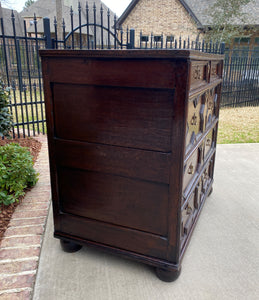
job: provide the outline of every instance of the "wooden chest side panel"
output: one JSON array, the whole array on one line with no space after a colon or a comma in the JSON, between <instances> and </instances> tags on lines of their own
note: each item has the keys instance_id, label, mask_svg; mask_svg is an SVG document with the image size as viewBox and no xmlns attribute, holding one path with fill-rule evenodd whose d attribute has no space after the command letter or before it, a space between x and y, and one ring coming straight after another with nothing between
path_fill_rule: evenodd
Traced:
<instances>
[{"instance_id":1,"label":"wooden chest side panel","mask_svg":"<svg viewBox=\"0 0 259 300\"><path fill-rule=\"evenodd\" d=\"M54 233L59 234L70 235L73 237L77 237L82 240L88 240L105 245L109 245L118 249L123 249L137 253L157 258L164 259L166 258L166 251L168 242L166 238L152 234L143 232L128 228L125 228L106 223L96 221L66 214L62 214L60 219L61 221L61 231L57 231Z\"/></svg>"},{"instance_id":2,"label":"wooden chest side panel","mask_svg":"<svg viewBox=\"0 0 259 300\"><path fill-rule=\"evenodd\" d=\"M58 165L67 167L100 172L118 175L133 178L157 182L169 184L169 177L171 154L167 153L134 149L114 146L72 141L59 140L55 140L55 147L56 161Z\"/></svg>"},{"instance_id":3,"label":"wooden chest side panel","mask_svg":"<svg viewBox=\"0 0 259 300\"><path fill-rule=\"evenodd\" d=\"M53 90L54 100L55 135L60 138L71 140L75 140L114 145L167 152L171 151L171 137L173 94L173 90L167 90L139 89L115 88L75 85L54 84ZM64 108L69 106L69 110Z\"/></svg>"},{"instance_id":4,"label":"wooden chest side panel","mask_svg":"<svg viewBox=\"0 0 259 300\"><path fill-rule=\"evenodd\" d=\"M50 80L50 82L76 84L95 85L99 85L129 87L158 88L167 88L171 89L174 85L175 72L174 63L171 61L160 59L136 59L128 58L124 59L80 58L72 57L68 59L56 56L54 59L49 58L48 72Z\"/></svg>"},{"instance_id":5,"label":"wooden chest side panel","mask_svg":"<svg viewBox=\"0 0 259 300\"><path fill-rule=\"evenodd\" d=\"M117 225L133 228L163 236L167 236L167 228L168 224L167 220L168 202L168 185L136 180L119 176L113 175L67 168L58 168L58 175L59 194L62 212L68 213Z\"/></svg>"}]
</instances>

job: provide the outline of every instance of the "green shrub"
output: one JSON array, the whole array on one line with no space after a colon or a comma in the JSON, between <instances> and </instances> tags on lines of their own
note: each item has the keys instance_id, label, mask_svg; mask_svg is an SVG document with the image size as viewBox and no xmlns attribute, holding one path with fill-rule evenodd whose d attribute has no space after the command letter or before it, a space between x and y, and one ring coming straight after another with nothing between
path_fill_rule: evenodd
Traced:
<instances>
[{"instance_id":1,"label":"green shrub","mask_svg":"<svg viewBox=\"0 0 259 300\"><path fill-rule=\"evenodd\" d=\"M0 78L0 137L10 137L9 133L10 133L13 123L12 117L10 113L9 106L8 108L9 93L7 88L5 88L3 83Z\"/></svg>"},{"instance_id":2,"label":"green shrub","mask_svg":"<svg viewBox=\"0 0 259 300\"><path fill-rule=\"evenodd\" d=\"M35 171L33 167L33 162L32 157L30 153L27 148L23 147L22 148L19 144L11 143L4 146L0 146L0 204L8 205L17 201L19 197L25 194L24 189L35 185L38 179L38 175Z\"/></svg>"}]
</instances>

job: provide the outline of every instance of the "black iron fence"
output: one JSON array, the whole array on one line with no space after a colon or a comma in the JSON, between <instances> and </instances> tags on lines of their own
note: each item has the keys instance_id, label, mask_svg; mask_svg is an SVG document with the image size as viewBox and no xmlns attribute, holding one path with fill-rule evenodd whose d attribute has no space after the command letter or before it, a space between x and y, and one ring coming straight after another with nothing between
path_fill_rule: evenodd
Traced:
<instances>
[{"instance_id":1,"label":"black iron fence","mask_svg":"<svg viewBox=\"0 0 259 300\"><path fill-rule=\"evenodd\" d=\"M10 94L10 106L14 121L15 132L17 136L33 135L46 132L45 125L44 96L42 88L42 79L40 58L38 53L39 49L165 49L191 49L204 52L223 54L225 50L224 44L201 41L192 41L188 38L182 38L176 39L172 36L156 35L137 32L133 29L123 29L117 27L117 18L108 9L101 6L97 9L96 4L91 9L88 5L84 8L79 4L76 14L71 7L69 18L70 24L66 24L64 19L60 29L56 19L40 18L36 16L29 22L23 21L22 34L17 34L15 15L11 13L12 34L5 34L5 24L2 17L0 27L1 31L0 40L0 76L11 89ZM250 55L245 62L246 69L238 64L244 61L231 55L226 55L223 90L223 106L230 105L234 106L242 102L258 104L258 56L256 60ZM235 75L240 68L243 70L241 75ZM253 92L249 91L253 85ZM248 86L243 86L245 81Z\"/></svg>"},{"instance_id":2,"label":"black iron fence","mask_svg":"<svg viewBox=\"0 0 259 300\"><path fill-rule=\"evenodd\" d=\"M246 47L240 47L240 46L231 50L226 50L225 55L224 67L223 82L222 97L221 106L239 107L242 106L252 106L259 105L259 46L253 48L253 49Z\"/></svg>"}]
</instances>

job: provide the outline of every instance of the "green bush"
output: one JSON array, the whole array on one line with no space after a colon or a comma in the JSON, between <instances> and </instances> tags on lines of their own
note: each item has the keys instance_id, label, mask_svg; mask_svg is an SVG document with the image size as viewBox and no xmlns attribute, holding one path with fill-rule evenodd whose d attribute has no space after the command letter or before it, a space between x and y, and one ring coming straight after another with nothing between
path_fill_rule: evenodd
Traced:
<instances>
[{"instance_id":1,"label":"green bush","mask_svg":"<svg viewBox=\"0 0 259 300\"><path fill-rule=\"evenodd\" d=\"M10 133L13 123L12 117L10 113L9 106L8 108L9 93L7 88L5 88L3 83L0 78L0 137L10 137L9 133Z\"/></svg>"},{"instance_id":2,"label":"green bush","mask_svg":"<svg viewBox=\"0 0 259 300\"><path fill-rule=\"evenodd\" d=\"M4 146L0 146L0 204L8 205L17 201L19 197L25 194L24 189L35 185L38 179L38 175L35 171L33 167L33 162L32 157L30 153L27 148L23 147L22 148L19 144L11 143Z\"/></svg>"}]
</instances>

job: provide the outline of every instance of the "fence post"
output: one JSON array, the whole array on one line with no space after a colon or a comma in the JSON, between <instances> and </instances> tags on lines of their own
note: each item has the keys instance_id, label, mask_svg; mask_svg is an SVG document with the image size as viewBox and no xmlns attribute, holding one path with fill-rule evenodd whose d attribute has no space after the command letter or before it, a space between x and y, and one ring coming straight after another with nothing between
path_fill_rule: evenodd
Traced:
<instances>
[{"instance_id":1,"label":"fence post","mask_svg":"<svg viewBox=\"0 0 259 300\"><path fill-rule=\"evenodd\" d=\"M44 33L45 41L45 45L46 49L51 49L53 48L53 44L51 39L50 24L50 19L46 17L43 18Z\"/></svg>"},{"instance_id":2,"label":"fence post","mask_svg":"<svg viewBox=\"0 0 259 300\"><path fill-rule=\"evenodd\" d=\"M127 49L134 49L135 47L135 31L134 29L130 29L130 41L127 45Z\"/></svg>"},{"instance_id":3,"label":"fence post","mask_svg":"<svg viewBox=\"0 0 259 300\"><path fill-rule=\"evenodd\" d=\"M225 44L223 41L220 45L220 54L224 54L225 52Z\"/></svg>"}]
</instances>

